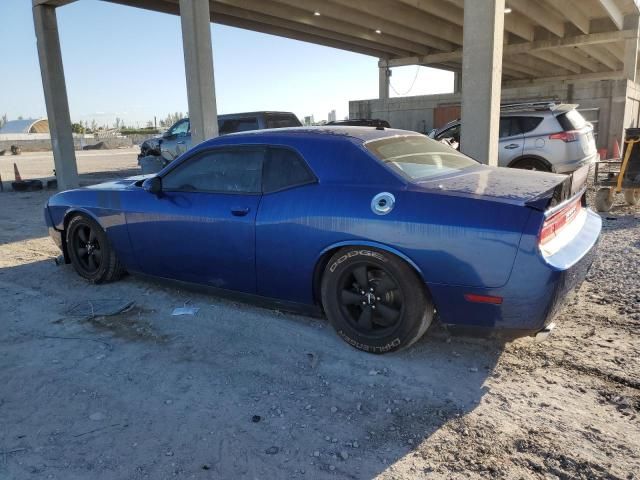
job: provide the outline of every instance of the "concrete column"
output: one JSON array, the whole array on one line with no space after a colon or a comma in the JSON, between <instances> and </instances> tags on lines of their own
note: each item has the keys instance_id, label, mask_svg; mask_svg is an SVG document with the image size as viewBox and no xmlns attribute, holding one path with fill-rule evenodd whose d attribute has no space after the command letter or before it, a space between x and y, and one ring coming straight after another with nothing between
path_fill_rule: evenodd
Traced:
<instances>
[{"instance_id":1,"label":"concrete column","mask_svg":"<svg viewBox=\"0 0 640 480\"><path fill-rule=\"evenodd\" d=\"M389 98L389 83L391 74L391 70L387 67L379 67L379 99L385 100Z\"/></svg>"},{"instance_id":2,"label":"concrete column","mask_svg":"<svg viewBox=\"0 0 640 480\"><path fill-rule=\"evenodd\" d=\"M636 15L627 15L624 19L624 30L633 30L636 32L636 36L625 40L624 59L624 68L625 78L634 82L636 81L637 69L638 43L639 39L638 37L639 17Z\"/></svg>"},{"instance_id":3,"label":"concrete column","mask_svg":"<svg viewBox=\"0 0 640 480\"><path fill-rule=\"evenodd\" d=\"M194 145L210 138L216 137L218 133L217 113L215 91L210 23L210 9L208 0L179 0L180 9L188 102L192 141Z\"/></svg>"},{"instance_id":4,"label":"concrete column","mask_svg":"<svg viewBox=\"0 0 640 480\"><path fill-rule=\"evenodd\" d=\"M454 72L454 88L453 93L460 93L462 89L462 76L461 72Z\"/></svg>"},{"instance_id":5,"label":"concrete column","mask_svg":"<svg viewBox=\"0 0 640 480\"><path fill-rule=\"evenodd\" d=\"M481 162L496 166L498 159L498 138L502 67L503 33L505 0L465 0L464 7L462 82L462 114L461 151Z\"/></svg>"},{"instance_id":6,"label":"concrete column","mask_svg":"<svg viewBox=\"0 0 640 480\"><path fill-rule=\"evenodd\" d=\"M55 7L48 5L33 6L33 15L42 80L53 153L58 189L63 190L77 187L79 182L65 80L58 31Z\"/></svg>"}]
</instances>

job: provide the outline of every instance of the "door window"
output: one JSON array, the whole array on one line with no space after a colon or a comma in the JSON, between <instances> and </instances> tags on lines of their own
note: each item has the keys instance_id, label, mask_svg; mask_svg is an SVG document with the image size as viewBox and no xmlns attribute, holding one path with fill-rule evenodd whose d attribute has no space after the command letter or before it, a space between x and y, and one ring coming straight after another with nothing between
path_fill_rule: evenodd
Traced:
<instances>
[{"instance_id":1,"label":"door window","mask_svg":"<svg viewBox=\"0 0 640 480\"><path fill-rule=\"evenodd\" d=\"M188 119L185 119L180 121L171 128L169 132L171 136L182 136L186 135L189 131L190 127L190 123Z\"/></svg>"},{"instance_id":2,"label":"door window","mask_svg":"<svg viewBox=\"0 0 640 480\"><path fill-rule=\"evenodd\" d=\"M436 136L435 140L449 139L453 139L459 143L460 139L461 124L457 124L445 130Z\"/></svg>"},{"instance_id":3,"label":"door window","mask_svg":"<svg viewBox=\"0 0 640 480\"><path fill-rule=\"evenodd\" d=\"M265 193L277 191L286 188L313 182L316 180L305 162L298 154L291 150L283 148L270 148L265 167L263 183L263 190Z\"/></svg>"},{"instance_id":4,"label":"door window","mask_svg":"<svg viewBox=\"0 0 640 480\"><path fill-rule=\"evenodd\" d=\"M235 148L237 149L214 150L197 154L166 174L163 178L163 190L170 191L187 191L233 193L260 193L264 149L258 148Z\"/></svg>"}]
</instances>

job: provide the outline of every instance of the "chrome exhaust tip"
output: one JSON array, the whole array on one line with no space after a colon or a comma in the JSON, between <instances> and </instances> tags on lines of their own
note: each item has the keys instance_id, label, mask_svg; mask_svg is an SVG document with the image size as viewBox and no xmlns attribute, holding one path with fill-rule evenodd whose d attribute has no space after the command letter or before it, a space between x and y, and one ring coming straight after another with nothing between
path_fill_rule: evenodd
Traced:
<instances>
[{"instance_id":1,"label":"chrome exhaust tip","mask_svg":"<svg viewBox=\"0 0 640 480\"><path fill-rule=\"evenodd\" d=\"M534 337L535 341L540 342L546 340L550 335L555 327L555 323L552 322L536 333Z\"/></svg>"}]
</instances>

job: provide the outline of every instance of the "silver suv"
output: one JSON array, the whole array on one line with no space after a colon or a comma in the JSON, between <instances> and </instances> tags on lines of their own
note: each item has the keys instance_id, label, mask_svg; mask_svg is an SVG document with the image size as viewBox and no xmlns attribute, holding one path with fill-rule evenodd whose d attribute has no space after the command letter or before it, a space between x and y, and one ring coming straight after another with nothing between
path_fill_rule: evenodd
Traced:
<instances>
[{"instance_id":1,"label":"silver suv","mask_svg":"<svg viewBox=\"0 0 640 480\"><path fill-rule=\"evenodd\" d=\"M528 103L505 105L501 106L499 133L499 151L498 166L563 173L571 173L584 165L596 161L597 155L593 127L575 108L579 105L571 104ZM437 130L433 130L428 136L437 140L445 141L457 149L460 142L460 120L456 120Z\"/></svg>"}]
</instances>

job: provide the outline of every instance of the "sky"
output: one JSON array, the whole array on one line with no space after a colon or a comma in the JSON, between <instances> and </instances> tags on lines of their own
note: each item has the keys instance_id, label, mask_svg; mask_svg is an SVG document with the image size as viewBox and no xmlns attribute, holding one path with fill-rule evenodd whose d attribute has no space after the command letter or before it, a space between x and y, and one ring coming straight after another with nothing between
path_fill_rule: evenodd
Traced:
<instances>
[{"instance_id":1,"label":"sky","mask_svg":"<svg viewBox=\"0 0 640 480\"><path fill-rule=\"evenodd\" d=\"M57 10L59 30L72 122L96 120L99 125L112 125L118 116L129 126L143 126L155 116L160 119L172 112L187 112L187 103L180 19L176 16L93 0L80 0ZM348 116L348 100L377 98L378 92L377 58L331 48L212 23L212 38L217 106L219 114L263 110L293 111L302 121L304 116L313 115L316 121L326 119L329 111L335 109L338 119ZM10 120L18 117L33 118L46 116L31 9L32 0L0 0L0 56L2 63L0 74L0 116L6 113ZM392 69L391 96L452 92L453 73L423 67L410 66Z\"/></svg>"}]
</instances>

